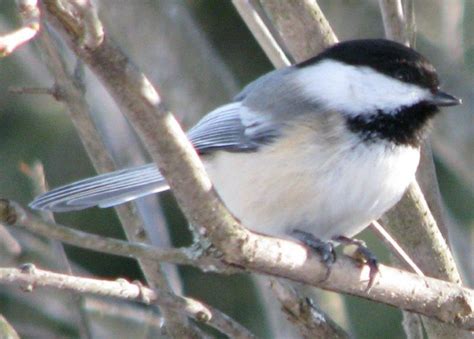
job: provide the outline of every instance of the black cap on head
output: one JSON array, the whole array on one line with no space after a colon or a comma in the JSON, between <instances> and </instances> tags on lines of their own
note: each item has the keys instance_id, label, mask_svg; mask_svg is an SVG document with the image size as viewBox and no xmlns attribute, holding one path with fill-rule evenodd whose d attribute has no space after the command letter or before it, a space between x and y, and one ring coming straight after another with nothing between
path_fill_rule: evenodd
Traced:
<instances>
[{"instance_id":1,"label":"black cap on head","mask_svg":"<svg viewBox=\"0 0 474 339\"><path fill-rule=\"evenodd\" d=\"M314 64L324 59L331 59L355 66L365 66L370 67L381 73L398 79L401 81L421 86L429 89L434 92L438 89L439 85L438 77L434 66L424 57L413 49L393 41L382 39L365 39L363 40L353 40L341 42L332 46L321 53L317 56L301 63L296 66L300 68Z\"/></svg>"}]
</instances>

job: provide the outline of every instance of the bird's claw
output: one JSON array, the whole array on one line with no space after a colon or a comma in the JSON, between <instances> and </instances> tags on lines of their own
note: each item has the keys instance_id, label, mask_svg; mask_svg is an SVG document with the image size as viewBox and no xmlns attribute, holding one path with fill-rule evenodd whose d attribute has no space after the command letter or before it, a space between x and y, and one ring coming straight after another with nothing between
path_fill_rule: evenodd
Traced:
<instances>
[{"instance_id":1,"label":"bird's claw","mask_svg":"<svg viewBox=\"0 0 474 339\"><path fill-rule=\"evenodd\" d=\"M356 239L349 238L344 236L338 236L333 238L333 240L347 246L350 245L356 246L354 250L347 254L361 264L369 266L369 280L367 288L368 291L372 287L378 274L379 274L378 261L375 255L368 249L363 241Z\"/></svg>"},{"instance_id":2,"label":"bird's claw","mask_svg":"<svg viewBox=\"0 0 474 339\"><path fill-rule=\"evenodd\" d=\"M301 242L314 252L320 256L321 260L324 264L327 269L327 273L322 281L326 281L330 274L332 265L336 259L336 253L332 242L324 241L316 237L310 233L296 229L292 231L291 235L295 238Z\"/></svg>"}]
</instances>

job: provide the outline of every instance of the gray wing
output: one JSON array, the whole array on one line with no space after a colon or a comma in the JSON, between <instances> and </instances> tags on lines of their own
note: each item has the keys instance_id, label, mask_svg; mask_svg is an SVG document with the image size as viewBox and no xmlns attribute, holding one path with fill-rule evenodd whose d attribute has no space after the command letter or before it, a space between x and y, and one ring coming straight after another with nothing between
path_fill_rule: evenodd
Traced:
<instances>
[{"instance_id":1,"label":"gray wing","mask_svg":"<svg viewBox=\"0 0 474 339\"><path fill-rule=\"evenodd\" d=\"M154 164L125 169L85 179L57 188L37 197L29 206L35 209L62 212L85 209L93 206L108 207L116 205L151 194L163 191L169 188L164 178ZM223 150L237 152L248 152L256 150L259 146L272 140L278 135L275 124L263 118L260 114L252 112L240 102L235 102L218 108L207 115L188 132L189 138L199 154L207 154L214 151Z\"/></svg>"},{"instance_id":2,"label":"gray wing","mask_svg":"<svg viewBox=\"0 0 474 339\"><path fill-rule=\"evenodd\" d=\"M191 142L199 154L206 154L218 150L224 150L234 152L247 152L257 150L260 145L270 143L274 138L278 136L278 130L276 125L259 113L252 111L240 102L236 102L222 106L208 114L197 123L187 134Z\"/></svg>"}]
</instances>

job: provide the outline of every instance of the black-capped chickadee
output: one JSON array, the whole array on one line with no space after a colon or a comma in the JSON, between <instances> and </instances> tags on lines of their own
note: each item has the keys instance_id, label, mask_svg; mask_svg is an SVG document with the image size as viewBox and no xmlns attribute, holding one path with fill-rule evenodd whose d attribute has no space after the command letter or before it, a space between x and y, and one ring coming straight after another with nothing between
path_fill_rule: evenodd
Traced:
<instances>
[{"instance_id":1,"label":"black-capped chickadee","mask_svg":"<svg viewBox=\"0 0 474 339\"><path fill-rule=\"evenodd\" d=\"M249 229L271 235L282 236L296 229L313 234L317 239L328 240L338 236L353 237L398 202L408 185L414 178L420 155L420 145L432 117L437 113L440 106L460 105L460 100L440 90L436 71L430 62L414 50L394 42L380 39L346 41L332 46L317 56L302 63L270 72L250 84L229 104L219 107L205 116L186 134L199 154L218 193L231 212ZM34 209L62 212L82 209L94 206L109 207L168 189L167 183L153 163L88 178L53 190L36 198L30 205Z\"/></svg>"}]
</instances>

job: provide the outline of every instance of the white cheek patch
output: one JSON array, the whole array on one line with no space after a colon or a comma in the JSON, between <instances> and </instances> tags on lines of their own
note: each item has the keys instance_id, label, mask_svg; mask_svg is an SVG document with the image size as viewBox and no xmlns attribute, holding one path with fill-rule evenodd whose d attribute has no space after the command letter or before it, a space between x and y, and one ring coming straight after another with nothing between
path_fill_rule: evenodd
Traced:
<instances>
[{"instance_id":1,"label":"white cheek patch","mask_svg":"<svg viewBox=\"0 0 474 339\"><path fill-rule=\"evenodd\" d=\"M377 109L395 113L403 106L410 106L432 97L430 91L412 84L408 84L380 73L368 67L352 66L333 60L328 60L299 69L295 75L295 80L303 92L313 100L329 109L338 110L351 115L357 115L367 113L374 113Z\"/></svg>"}]
</instances>

